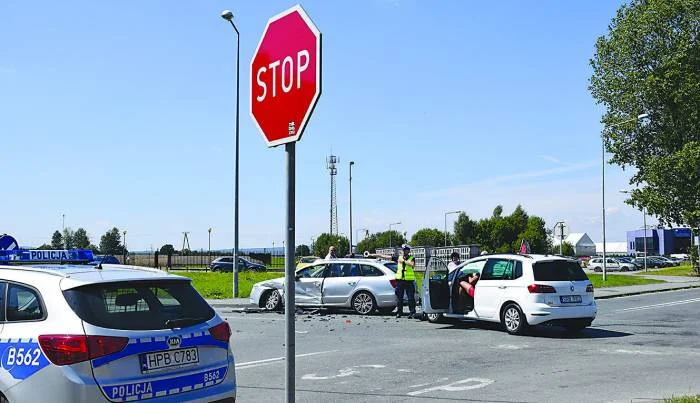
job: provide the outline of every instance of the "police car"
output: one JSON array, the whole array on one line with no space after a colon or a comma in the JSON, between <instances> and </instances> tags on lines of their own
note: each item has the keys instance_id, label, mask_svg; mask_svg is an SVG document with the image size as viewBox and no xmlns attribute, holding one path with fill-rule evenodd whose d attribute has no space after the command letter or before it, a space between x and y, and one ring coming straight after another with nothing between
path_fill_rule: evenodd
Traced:
<instances>
[{"instance_id":1,"label":"police car","mask_svg":"<svg viewBox=\"0 0 700 403\"><path fill-rule=\"evenodd\" d=\"M155 269L118 265L33 264L0 266L0 402L121 402L128 401L171 402L197 401L208 402L235 402L236 384L234 357L229 344L231 329L194 289L187 278L167 274ZM9 261L28 260L20 257Z\"/></svg>"}]
</instances>

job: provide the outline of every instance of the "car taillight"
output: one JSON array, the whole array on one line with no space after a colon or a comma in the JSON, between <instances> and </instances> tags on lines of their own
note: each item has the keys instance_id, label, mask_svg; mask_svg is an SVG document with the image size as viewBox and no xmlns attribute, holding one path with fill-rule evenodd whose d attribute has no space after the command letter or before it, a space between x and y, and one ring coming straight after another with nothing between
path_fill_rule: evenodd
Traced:
<instances>
[{"instance_id":1,"label":"car taillight","mask_svg":"<svg viewBox=\"0 0 700 403\"><path fill-rule=\"evenodd\" d=\"M593 293L594 291L594 289L592 284L588 284L586 288L586 292L589 293Z\"/></svg>"},{"instance_id":2,"label":"car taillight","mask_svg":"<svg viewBox=\"0 0 700 403\"><path fill-rule=\"evenodd\" d=\"M39 335L39 343L44 353L53 364L61 366L73 364L97 358L118 352L125 348L128 343L128 338L124 337L72 335Z\"/></svg>"},{"instance_id":3,"label":"car taillight","mask_svg":"<svg viewBox=\"0 0 700 403\"><path fill-rule=\"evenodd\" d=\"M396 288L397 284L397 280L395 279L390 279L389 281L392 287L395 288Z\"/></svg>"},{"instance_id":4,"label":"car taillight","mask_svg":"<svg viewBox=\"0 0 700 403\"><path fill-rule=\"evenodd\" d=\"M228 343L231 335L231 330L229 325L226 321L219 324L209 329L209 331L213 338L219 341Z\"/></svg>"},{"instance_id":5,"label":"car taillight","mask_svg":"<svg viewBox=\"0 0 700 403\"><path fill-rule=\"evenodd\" d=\"M532 293L556 293L556 291L554 287L547 285L536 284L532 284L527 287L529 292Z\"/></svg>"}]
</instances>

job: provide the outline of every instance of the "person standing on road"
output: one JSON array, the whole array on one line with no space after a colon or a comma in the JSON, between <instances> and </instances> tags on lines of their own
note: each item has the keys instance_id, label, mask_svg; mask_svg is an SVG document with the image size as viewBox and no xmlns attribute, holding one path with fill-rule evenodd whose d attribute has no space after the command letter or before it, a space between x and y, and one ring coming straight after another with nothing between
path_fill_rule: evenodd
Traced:
<instances>
[{"instance_id":1,"label":"person standing on road","mask_svg":"<svg viewBox=\"0 0 700 403\"><path fill-rule=\"evenodd\" d=\"M334 245L330 245L328 253L325 258L326 259L336 259L337 257L336 253L336 249Z\"/></svg>"},{"instance_id":2,"label":"person standing on road","mask_svg":"<svg viewBox=\"0 0 700 403\"><path fill-rule=\"evenodd\" d=\"M399 318L403 315L404 293L407 295L409 310L408 318L417 318L416 312L415 291L415 274L414 270L415 264L415 258L410 253L410 246L405 243L402 247L402 254L398 257L396 277L397 283L395 291L397 299L397 312L396 317Z\"/></svg>"}]
</instances>

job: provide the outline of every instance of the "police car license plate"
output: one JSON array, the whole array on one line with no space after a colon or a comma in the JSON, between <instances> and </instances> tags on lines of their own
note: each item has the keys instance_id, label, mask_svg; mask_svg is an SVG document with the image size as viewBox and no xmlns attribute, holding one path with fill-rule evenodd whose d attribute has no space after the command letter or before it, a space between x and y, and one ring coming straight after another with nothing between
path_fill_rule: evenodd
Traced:
<instances>
[{"instance_id":1,"label":"police car license plate","mask_svg":"<svg viewBox=\"0 0 700 403\"><path fill-rule=\"evenodd\" d=\"M561 303L581 303L583 298L579 295L567 295L565 296L560 296L560 299Z\"/></svg>"},{"instance_id":2,"label":"police car license plate","mask_svg":"<svg viewBox=\"0 0 700 403\"><path fill-rule=\"evenodd\" d=\"M192 347L190 348L175 349L143 354L140 355L141 369L142 372L148 372L173 367L199 363L198 347Z\"/></svg>"}]
</instances>

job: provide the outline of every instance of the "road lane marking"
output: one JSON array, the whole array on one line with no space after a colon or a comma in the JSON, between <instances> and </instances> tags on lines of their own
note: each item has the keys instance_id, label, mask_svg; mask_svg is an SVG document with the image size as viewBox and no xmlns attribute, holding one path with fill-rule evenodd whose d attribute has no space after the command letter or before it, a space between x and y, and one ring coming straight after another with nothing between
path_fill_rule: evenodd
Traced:
<instances>
[{"instance_id":1,"label":"road lane marking","mask_svg":"<svg viewBox=\"0 0 700 403\"><path fill-rule=\"evenodd\" d=\"M409 386L409 388L416 388L425 386L437 383L443 382L448 380L450 378L441 378L435 381L425 383L414 385Z\"/></svg>"},{"instance_id":2,"label":"road lane marking","mask_svg":"<svg viewBox=\"0 0 700 403\"><path fill-rule=\"evenodd\" d=\"M407 393L410 396L415 396L435 391L457 392L476 389L485 387L495 382L494 380L485 378L469 378L444 385L440 385Z\"/></svg>"},{"instance_id":3,"label":"road lane marking","mask_svg":"<svg viewBox=\"0 0 700 403\"><path fill-rule=\"evenodd\" d=\"M367 368L378 369L385 368L385 365L371 364L369 365L361 365L344 368L339 370L336 374L325 376L319 376L315 373L310 374L306 374L302 376L302 380L325 380L345 377L353 375L359 373L361 368Z\"/></svg>"},{"instance_id":4,"label":"road lane marking","mask_svg":"<svg viewBox=\"0 0 700 403\"><path fill-rule=\"evenodd\" d=\"M236 364L236 369L244 369L277 363L285 360L285 357L278 357L274 358L245 362ZM318 355L336 352L340 350L331 350L327 351L314 352L303 354L298 354L294 357L299 358Z\"/></svg>"},{"instance_id":5,"label":"road lane marking","mask_svg":"<svg viewBox=\"0 0 700 403\"><path fill-rule=\"evenodd\" d=\"M656 304L643 306L628 308L614 311L617 312L626 312L633 311L650 309L667 307L672 306L685 304L697 302L700 302L700 298L695 298L691 299Z\"/></svg>"}]
</instances>

